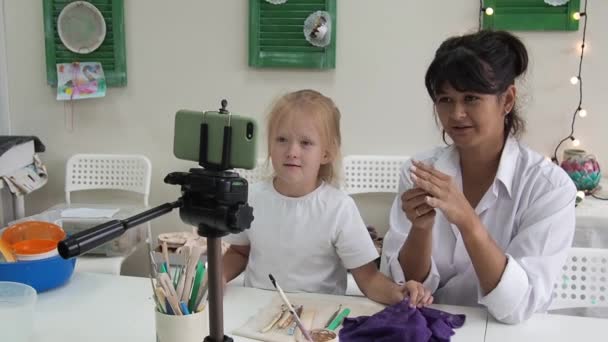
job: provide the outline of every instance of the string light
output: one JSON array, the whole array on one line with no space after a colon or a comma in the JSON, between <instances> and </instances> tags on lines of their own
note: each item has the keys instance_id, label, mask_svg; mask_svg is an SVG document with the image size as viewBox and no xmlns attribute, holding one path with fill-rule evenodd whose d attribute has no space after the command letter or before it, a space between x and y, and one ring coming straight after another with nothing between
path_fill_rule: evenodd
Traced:
<instances>
[{"instance_id":1,"label":"string light","mask_svg":"<svg viewBox=\"0 0 608 342\"><path fill-rule=\"evenodd\" d=\"M583 62L586 38L586 33L588 18L587 6L588 0L585 0L583 8L583 12L577 12L572 15L573 19L578 20L584 19L583 26L582 42L580 45L580 57L578 69L578 74L570 79L571 84L579 86L579 99L578 104L572 116L570 132L565 138L561 139L555 148L552 159L554 163L559 164L557 154L560 147L565 141L571 140L572 146L578 147L581 143L580 140L575 138L574 135L575 125L577 117L583 118L587 116L587 111L582 108L583 96L582 64Z\"/></svg>"},{"instance_id":2,"label":"string light","mask_svg":"<svg viewBox=\"0 0 608 342\"><path fill-rule=\"evenodd\" d=\"M586 15L586 9L585 12L574 12L572 15L573 19L578 21L578 20L582 19L580 18ZM586 8L586 3L585 6Z\"/></svg>"},{"instance_id":3,"label":"string light","mask_svg":"<svg viewBox=\"0 0 608 342\"><path fill-rule=\"evenodd\" d=\"M580 140L576 139L577 138L572 137L572 144L575 148L576 147L580 146Z\"/></svg>"},{"instance_id":4,"label":"string light","mask_svg":"<svg viewBox=\"0 0 608 342\"><path fill-rule=\"evenodd\" d=\"M578 112L578 113L581 118L585 118L587 115L587 111L584 109L580 108Z\"/></svg>"},{"instance_id":5,"label":"string light","mask_svg":"<svg viewBox=\"0 0 608 342\"><path fill-rule=\"evenodd\" d=\"M557 145L554 151L552 159L553 162L558 163L557 153L561 145L568 140L571 140L571 144L576 147L580 146L581 142L580 140L574 137L574 129L577 116L583 118L584 118L588 115L587 111L581 107L583 98L582 77L582 64L584 56L584 52L586 39L586 32L588 16L587 13L587 0L585 0L583 12L576 12L572 14L572 18L578 21L584 17L582 42L580 45L580 57L578 70L578 74L570 78L570 83L573 85L578 85L579 89L579 102L577 108L572 116L571 131L569 135L561 140ZM482 30L482 23L484 14L490 16L494 14L493 8L489 7L484 7L483 0L479 0L479 25L478 29Z\"/></svg>"},{"instance_id":6,"label":"string light","mask_svg":"<svg viewBox=\"0 0 608 342\"><path fill-rule=\"evenodd\" d=\"M573 85L575 85L579 83L579 77L575 76L574 76L570 79L570 83Z\"/></svg>"},{"instance_id":7,"label":"string light","mask_svg":"<svg viewBox=\"0 0 608 342\"><path fill-rule=\"evenodd\" d=\"M479 13L479 17L478 30L481 30L482 28L483 15L492 16L494 13L494 9L491 7L484 7L483 4L483 0L480 0L479 9L480 9Z\"/></svg>"}]
</instances>

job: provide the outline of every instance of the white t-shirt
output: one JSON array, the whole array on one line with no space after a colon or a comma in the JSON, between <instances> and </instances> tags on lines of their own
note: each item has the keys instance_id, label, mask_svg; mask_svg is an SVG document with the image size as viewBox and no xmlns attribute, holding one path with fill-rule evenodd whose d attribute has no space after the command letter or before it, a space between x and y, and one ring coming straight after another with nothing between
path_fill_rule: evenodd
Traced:
<instances>
[{"instance_id":1,"label":"white t-shirt","mask_svg":"<svg viewBox=\"0 0 608 342\"><path fill-rule=\"evenodd\" d=\"M478 279L458 228L447 220L440 210L437 211L433 232L433 243L431 271L423 284L434 292L435 303L459 305L484 305L496 319L508 323L516 323L526 319L535 312L546 311L551 301L554 282L559 276L573 238L575 226L575 203L576 188L566 173L550 161L521 144L513 138L509 138L504 147L495 179L475 209L483 224L497 244L505 253L508 259L506 268L496 288L485 296L480 291ZM384 240L380 270L397 281L404 281L404 275L398 260L399 252L412 226L402 210L401 194L413 186L409 174L410 162L406 162L400 173L399 193L393 204L390 216L390 228ZM413 159L433 164L438 170L451 176L462 190L462 181L458 150L452 146L437 149Z\"/></svg>"},{"instance_id":2,"label":"white t-shirt","mask_svg":"<svg viewBox=\"0 0 608 342\"><path fill-rule=\"evenodd\" d=\"M356 206L352 198L340 190L324 183L311 193L297 198L286 197L276 191L271 180L251 185L248 202L253 208L254 220L250 228L241 233L224 237L224 241L237 245L250 245L250 254L245 273L245 286L267 289L274 289L268 277L271 272L284 291L293 292L311 292L344 295L347 287L347 270L362 266L378 258L378 254Z\"/></svg>"}]
</instances>

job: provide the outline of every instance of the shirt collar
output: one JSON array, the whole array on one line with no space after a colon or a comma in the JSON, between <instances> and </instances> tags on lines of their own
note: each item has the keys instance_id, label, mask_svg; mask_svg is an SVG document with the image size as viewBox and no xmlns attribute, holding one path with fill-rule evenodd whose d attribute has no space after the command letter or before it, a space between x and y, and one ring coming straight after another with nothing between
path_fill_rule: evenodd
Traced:
<instances>
[{"instance_id":1,"label":"shirt collar","mask_svg":"<svg viewBox=\"0 0 608 342\"><path fill-rule=\"evenodd\" d=\"M516 167L520 152L519 143L516 139L511 136L509 136L506 141L504 146L496 175L496 179L500 181L503 185L507 191L509 197L512 197L512 185Z\"/></svg>"}]
</instances>

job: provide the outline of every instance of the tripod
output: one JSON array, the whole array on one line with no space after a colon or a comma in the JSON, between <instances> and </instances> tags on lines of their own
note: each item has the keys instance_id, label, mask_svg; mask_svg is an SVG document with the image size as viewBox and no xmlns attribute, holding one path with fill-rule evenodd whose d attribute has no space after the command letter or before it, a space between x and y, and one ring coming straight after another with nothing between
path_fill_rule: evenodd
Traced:
<instances>
[{"instance_id":1,"label":"tripod","mask_svg":"<svg viewBox=\"0 0 608 342\"><path fill-rule=\"evenodd\" d=\"M121 235L128 229L134 227L170 212L178 207L181 221L196 227L199 235L207 238L209 297L209 328L210 335L205 338L204 342L227 342L233 339L223 334L223 301L221 237L231 233L239 233L249 228L253 219L253 209L247 204L248 194L248 183L235 172L227 171L230 157L231 126L224 127L222 158L221 163L215 164L207 162L207 148L208 126L203 122L200 132L200 149L199 164L205 168L193 168L186 172L174 172L167 175L163 181L168 184L181 185L182 196L176 201L163 204L123 220L112 220L73 235L60 242L58 246L59 254L65 259L78 256L96 247ZM221 113L226 113L226 101L223 99Z\"/></svg>"}]
</instances>

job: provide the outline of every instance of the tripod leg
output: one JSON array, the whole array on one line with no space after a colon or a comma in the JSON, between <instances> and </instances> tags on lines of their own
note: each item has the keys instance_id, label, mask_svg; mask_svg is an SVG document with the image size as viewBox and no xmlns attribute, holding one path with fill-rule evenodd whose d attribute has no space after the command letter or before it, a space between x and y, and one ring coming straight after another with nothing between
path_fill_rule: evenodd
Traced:
<instances>
[{"instance_id":1,"label":"tripod leg","mask_svg":"<svg viewBox=\"0 0 608 342\"><path fill-rule=\"evenodd\" d=\"M223 319L223 306L222 263L221 238L211 237L207 237L208 270L209 274L209 314L210 340L214 342L231 341L231 339L224 336Z\"/></svg>"}]
</instances>

